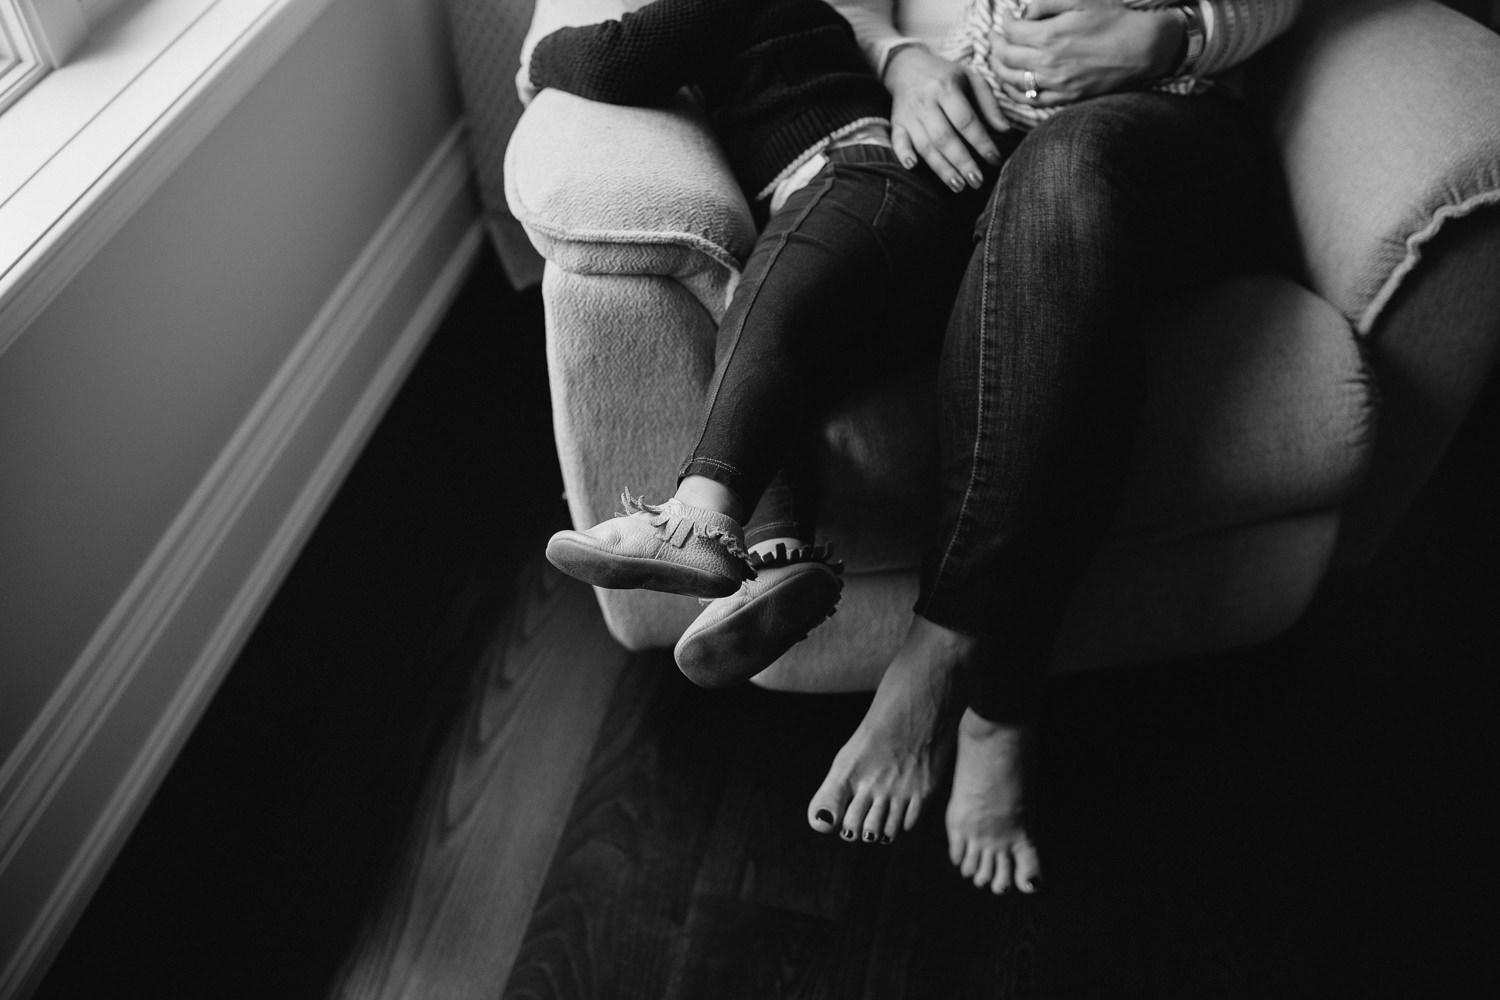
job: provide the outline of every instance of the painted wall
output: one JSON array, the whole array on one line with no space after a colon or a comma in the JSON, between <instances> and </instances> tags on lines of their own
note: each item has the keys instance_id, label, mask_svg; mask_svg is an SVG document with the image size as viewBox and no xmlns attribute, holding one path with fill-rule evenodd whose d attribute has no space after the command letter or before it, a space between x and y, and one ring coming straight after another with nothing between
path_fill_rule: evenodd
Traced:
<instances>
[{"instance_id":1,"label":"painted wall","mask_svg":"<svg viewBox=\"0 0 1500 1000\"><path fill-rule=\"evenodd\" d=\"M0 966L0 996L23 980L73 915L216 682L302 538L442 308L441 289L454 286L478 242L477 211L464 167L442 6L429 0L334 0L0 359L0 776L0 833ZM25 770L47 760L60 771L44 789L54 805L16 802ZM111 648L128 649L127 669L70 718ZM161 563L176 557L189 588L160 587ZM203 563L176 538L194 510ZM296 381L301 361L321 366L318 381ZM233 463L254 460L257 472L238 477ZM127 636L131 629L160 629L161 635ZM273 541L287 551L264 559ZM14 821L24 806L30 831Z\"/></svg>"}]
</instances>

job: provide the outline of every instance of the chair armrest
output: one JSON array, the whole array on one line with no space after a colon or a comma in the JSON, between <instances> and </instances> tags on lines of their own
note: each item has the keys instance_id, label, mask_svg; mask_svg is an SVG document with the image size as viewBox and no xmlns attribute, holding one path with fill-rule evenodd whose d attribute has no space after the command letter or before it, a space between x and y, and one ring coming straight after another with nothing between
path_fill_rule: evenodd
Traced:
<instances>
[{"instance_id":1,"label":"chair armrest","mask_svg":"<svg viewBox=\"0 0 1500 1000\"><path fill-rule=\"evenodd\" d=\"M1423 248L1447 221L1500 201L1500 36L1464 16L1428 0L1327 0L1308 4L1301 21L1254 69L1255 94L1267 109L1280 154L1305 273L1313 289L1340 309L1362 334L1368 334L1402 282L1418 264Z\"/></svg>"},{"instance_id":2,"label":"chair armrest","mask_svg":"<svg viewBox=\"0 0 1500 1000\"><path fill-rule=\"evenodd\" d=\"M538 250L553 265L578 274L657 275L681 280L717 321L756 235L747 203L703 117L683 98L671 109L621 107L594 102L555 90L544 90L533 100L513 133L505 158L506 201Z\"/></svg>"}]
</instances>

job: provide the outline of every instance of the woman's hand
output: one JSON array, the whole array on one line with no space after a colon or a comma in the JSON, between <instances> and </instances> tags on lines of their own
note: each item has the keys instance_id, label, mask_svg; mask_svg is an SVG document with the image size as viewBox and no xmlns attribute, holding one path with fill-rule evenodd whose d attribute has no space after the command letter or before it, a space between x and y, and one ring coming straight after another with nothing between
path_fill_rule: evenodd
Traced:
<instances>
[{"instance_id":1,"label":"woman's hand","mask_svg":"<svg viewBox=\"0 0 1500 1000\"><path fill-rule=\"evenodd\" d=\"M1011 98L1040 107L1061 105L1097 95L1128 89L1170 73L1181 52L1185 37L1180 20L1165 10L1138 10L1126 7L1117 0L1031 0L1019 18L1001 5L1002 13L994 34L990 62ZM1028 99L1027 92L1034 87L1037 96Z\"/></svg>"},{"instance_id":2,"label":"woman's hand","mask_svg":"<svg viewBox=\"0 0 1500 1000\"><path fill-rule=\"evenodd\" d=\"M982 172L974 154L993 164L1000 163L1000 154L989 134L986 124L1002 132L1009 127L988 87L979 75L935 54L918 44L896 50L887 64L884 80L893 97L892 142L896 154L909 169L916 165L918 154L953 191L962 191L965 183L977 189L982 183Z\"/></svg>"}]
</instances>

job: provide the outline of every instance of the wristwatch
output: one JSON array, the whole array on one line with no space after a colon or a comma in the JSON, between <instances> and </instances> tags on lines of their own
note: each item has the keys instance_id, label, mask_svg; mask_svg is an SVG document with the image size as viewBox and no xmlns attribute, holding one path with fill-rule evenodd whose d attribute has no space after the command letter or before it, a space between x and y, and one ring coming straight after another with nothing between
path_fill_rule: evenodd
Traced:
<instances>
[{"instance_id":1,"label":"wristwatch","mask_svg":"<svg viewBox=\"0 0 1500 1000\"><path fill-rule=\"evenodd\" d=\"M1196 0L1186 3L1176 4L1168 8L1178 17L1183 26L1185 43L1184 56L1171 76L1192 76L1205 47L1206 36L1202 14Z\"/></svg>"}]
</instances>

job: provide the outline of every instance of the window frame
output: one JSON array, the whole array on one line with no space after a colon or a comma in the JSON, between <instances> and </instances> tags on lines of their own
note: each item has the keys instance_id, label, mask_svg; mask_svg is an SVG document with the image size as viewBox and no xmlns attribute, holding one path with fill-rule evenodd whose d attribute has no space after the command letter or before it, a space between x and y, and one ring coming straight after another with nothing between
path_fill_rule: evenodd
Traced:
<instances>
[{"instance_id":1,"label":"window frame","mask_svg":"<svg viewBox=\"0 0 1500 1000\"><path fill-rule=\"evenodd\" d=\"M126 0L113 8L96 5L94 30L71 61L48 74L0 118L0 357L77 272L188 155L333 0Z\"/></svg>"},{"instance_id":2,"label":"window frame","mask_svg":"<svg viewBox=\"0 0 1500 1000\"><path fill-rule=\"evenodd\" d=\"M0 0L0 115L52 69L62 65L89 34L86 16L80 0Z\"/></svg>"}]
</instances>

